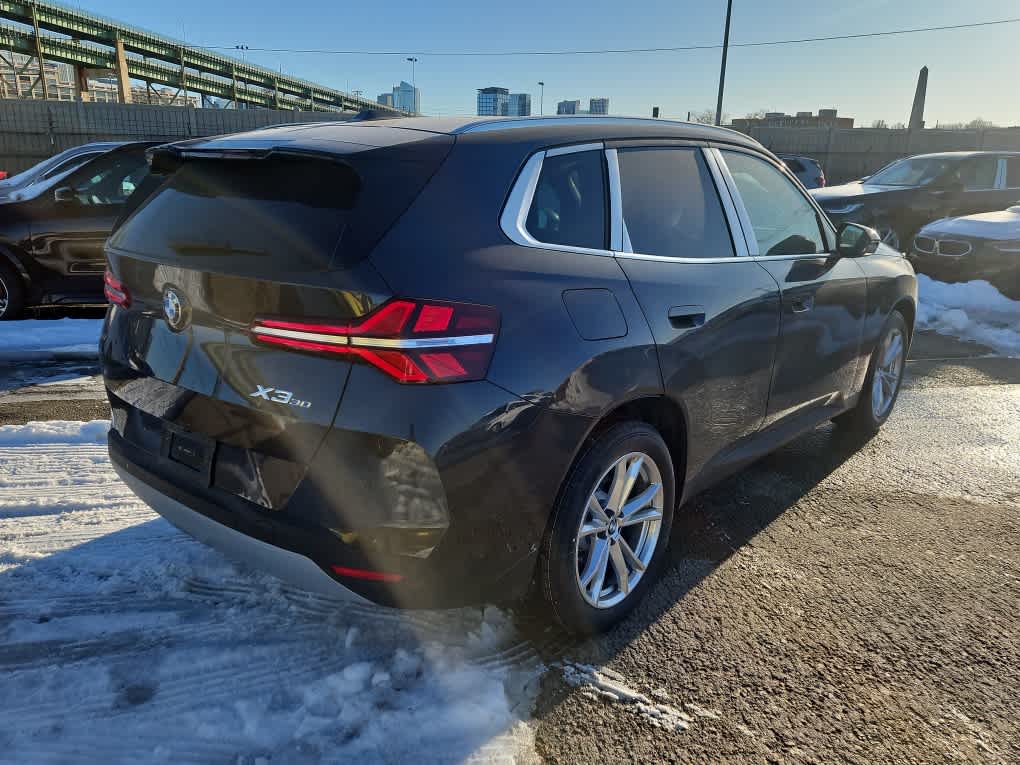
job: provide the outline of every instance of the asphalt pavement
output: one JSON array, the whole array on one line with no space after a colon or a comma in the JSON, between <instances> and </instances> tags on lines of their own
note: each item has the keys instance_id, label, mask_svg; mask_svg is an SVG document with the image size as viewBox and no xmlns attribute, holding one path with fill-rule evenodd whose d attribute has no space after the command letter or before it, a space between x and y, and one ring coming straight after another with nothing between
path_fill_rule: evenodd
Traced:
<instances>
[{"instance_id":1,"label":"asphalt pavement","mask_svg":"<svg viewBox=\"0 0 1020 765\"><path fill-rule=\"evenodd\" d=\"M903 392L891 419L877 436L863 443L829 426L820 427L689 503L679 513L671 543L672 565L635 614L607 636L580 642L540 636L548 667L533 715L538 753L548 762L1020 763L1020 422L1020 359L999 359L983 347L921 332L914 341ZM84 420L109 416L95 364L66 362L24 365L0 371L0 425L47 418Z\"/></svg>"}]
</instances>

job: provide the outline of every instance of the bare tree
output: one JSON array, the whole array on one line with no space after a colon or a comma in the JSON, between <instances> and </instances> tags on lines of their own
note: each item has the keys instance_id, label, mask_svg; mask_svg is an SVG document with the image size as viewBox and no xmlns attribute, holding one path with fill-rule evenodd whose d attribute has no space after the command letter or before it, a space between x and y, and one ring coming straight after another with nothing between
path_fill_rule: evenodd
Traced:
<instances>
[{"instance_id":1,"label":"bare tree","mask_svg":"<svg viewBox=\"0 0 1020 765\"><path fill-rule=\"evenodd\" d=\"M691 121L695 123L704 124L714 124L715 118L715 109L708 108L703 110L691 112ZM724 114L723 122L727 121Z\"/></svg>"},{"instance_id":2,"label":"bare tree","mask_svg":"<svg viewBox=\"0 0 1020 765\"><path fill-rule=\"evenodd\" d=\"M871 125L872 128L884 129L888 128L887 122L883 119L879 119L873 121Z\"/></svg>"},{"instance_id":3,"label":"bare tree","mask_svg":"<svg viewBox=\"0 0 1020 765\"><path fill-rule=\"evenodd\" d=\"M992 122L979 117L967 123L966 127L969 129L978 129L994 127L996 126Z\"/></svg>"},{"instance_id":4,"label":"bare tree","mask_svg":"<svg viewBox=\"0 0 1020 765\"><path fill-rule=\"evenodd\" d=\"M745 116L746 119L763 119L769 111L769 110L761 108L754 111L747 113Z\"/></svg>"}]
</instances>

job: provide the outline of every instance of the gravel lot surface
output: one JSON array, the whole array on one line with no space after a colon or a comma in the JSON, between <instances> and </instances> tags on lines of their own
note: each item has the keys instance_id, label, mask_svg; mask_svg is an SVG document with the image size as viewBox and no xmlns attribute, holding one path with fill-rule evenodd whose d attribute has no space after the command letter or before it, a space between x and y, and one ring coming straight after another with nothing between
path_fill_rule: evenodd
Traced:
<instances>
[{"instance_id":1,"label":"gravel lot surface","mask_svg":"<svg viewBox=\"0 0 1020 765\"><path fill-rule=\"evenodd\" d=\"M848 440L831 427L818 428L685 506L674 528L671 569L639 610L618 629L601 638L577 643L545 634L535 636L548 667L534 714L537 752L549 762L728 762L851 763L1020 762L1020 360L989 357L986 349L922 332L915 341L904 390L892 419L877 437L865 443ZM95 369L43 364L0 372L0 425L39 419L87 420L109 415Z\"/></svg>"},{"instance_id":2,"label":"gravel lot surface","mask_svg":"<svg viewBox=\"0 0 1020 765\"><path fill-rule=\"evenodd\" d=\"M889 422L877 437L863 444L844 439L833 427L819 428L688 504L673 531L674 566L635 615L613 633L572 647L566 667L547 673L536 713L538 752L549 762L784 762L795 763L1020 762L1020 428L1020 377L1016 360L961 358L969 348L936 338L919 339L910 379ZM576 664L598 666L609 684L577 679Z\"/></svg>"}]
</instances>

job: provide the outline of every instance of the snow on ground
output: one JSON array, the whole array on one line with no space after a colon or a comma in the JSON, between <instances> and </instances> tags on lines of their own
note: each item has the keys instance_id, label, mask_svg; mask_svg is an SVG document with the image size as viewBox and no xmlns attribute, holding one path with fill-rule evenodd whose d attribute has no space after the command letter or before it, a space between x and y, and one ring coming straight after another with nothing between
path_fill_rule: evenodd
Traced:
<instances>
[{"instance_id":1,"label":"snow on ground","mask_svg":"<svg viewBox=\"0 0 1020 765\"><path fill-rule=\"evenodd\" d=\"M0 762L239 762L525 762L535 760L530 728L524 722L541 667L534 647L517 634L507 613L491 607L441 612L398 612L307 595L269 576L244 569L180 532L140 503L111 471L102 436L107 423L50 422L0 428L0 707Z\"/></svg>"},{"instance_id":2,"label":"snow on ground","mask_svg":"<svg viewBox=\"0 0 1020 765\"><path fill-rule=\"evenodd\" d=\"M103 319L33 319L4 322L0 325L0 358L28 352L91 353L97 354L99 339L103 323Z\"/></svg>"},{"instance_id":3,"label":"snow on ground","mask_svg":"<svg viewBox=\"0 0 1020 765\"><path fill-rule=\"evenodd\" d=\"M987 281L981 280L951 284L940 282L919 273L918 278L919 294L918 326L986 345L1003 355L1020 357L1020 302L1008 299Z\"/></svg>"}]
</instances>

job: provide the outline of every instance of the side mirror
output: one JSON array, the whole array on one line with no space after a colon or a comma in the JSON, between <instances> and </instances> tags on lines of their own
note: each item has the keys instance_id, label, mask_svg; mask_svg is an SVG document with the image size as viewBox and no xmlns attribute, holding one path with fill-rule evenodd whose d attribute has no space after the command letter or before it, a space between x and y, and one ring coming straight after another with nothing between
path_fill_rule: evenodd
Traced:
<instances>
[{"instance_id":1,"label":"side mirror","mask_svg":"<svg viewBox=\"0 0 1020 765\"><path fill-rule=\"evenodd\" d=\"M54 200L59 203L73 202L77 200L76 190L68 186L59 187L54 190Z\"/></svg>"},{"instance_id":2,"label":"side mirror","mask_svg":"<svg viewBox=\"0 0 1020 765\"><path fill-rule=\"evenodd\" d=\"M847 257L860 257L875 252L881 242L879 234L873 229L856 223L844 222L839 227L837 231L837 251L840 256Z\"/></svg>"}]
</instances>

